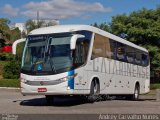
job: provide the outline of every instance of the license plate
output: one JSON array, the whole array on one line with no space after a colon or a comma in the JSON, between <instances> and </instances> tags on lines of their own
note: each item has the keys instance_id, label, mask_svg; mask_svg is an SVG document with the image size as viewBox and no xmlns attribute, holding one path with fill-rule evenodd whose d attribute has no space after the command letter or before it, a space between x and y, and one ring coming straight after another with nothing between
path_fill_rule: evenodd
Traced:
<instances>
[{"instance_id":1,"label":"license plate","mask_svg":"<svg viewBox=\"0 0 160 120\"><path fill-rule=\"evenodd\" d=\"M38 88L38 92L47 92L47 88Z\"/></svg>"}]
</instances>

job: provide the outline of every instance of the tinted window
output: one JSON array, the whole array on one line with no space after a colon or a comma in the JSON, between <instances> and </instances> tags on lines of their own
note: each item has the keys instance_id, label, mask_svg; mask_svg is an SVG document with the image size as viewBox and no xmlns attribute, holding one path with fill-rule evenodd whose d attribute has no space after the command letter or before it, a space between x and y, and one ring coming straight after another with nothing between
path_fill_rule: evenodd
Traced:
<instances>
[{"instance_id":1,"label":"tinted window","mask_svg":"<svg viewBox=\"0 0 160 120\"><path fill-rule=\"evenodd\" d=\"M105 37L101 36L97 34L95 34L94 42L93 46L92 55L92 59L99 57L105 57Z\"/></svg>"},{"instance_id":2,"label":"tinted window","mask_svg":"<svg viewBox=\"0 0 160 120\"><path fill-rule=\"evenodd\" d=\"M89 47L89 43L88 43L85 41L78 40L76 46L75 53L75 57L74 64L84 64L87 58L88 51Z\"/></svg>"},{"instance_id":3,"label":"tinted window","mask_svg":"<svg viewBox=\"0 0 160 120\"><path fill-rule=\"evenodd\" d=\"M142 55L141 51L137 50L135 52L135 64L140 65L141 65L142 60L142 56L140 55Z\"/></svg>"},{"instance_id":4,"label":"tinted window","mask_svg":"<svg viewBox=\"0 0 160 120\"><path fill-rule=\"evenodd\" d=\"M116 42L110 39L109 38L109 43L108 44L110 45L108 45L110 49L106 52L107 56L109 56L109 58L116 59Z\"/></svg>"},{"instance_id":5,"label":"tinted window","mask_svg":"<svg viewBox=\"0 0 160 120\"><path fill-rule=\"evenodd\" d=\"M117 43L117 59L121 61L126 61L126 55L125 51L126 45L125 45L121 43Z\"/></svg>"},{"instance_id":6,"label":"tinted window","mask_svg":"<svg viewBox=\"0 0 160 120\"><path fill-rule=\"evenodd\" d=\"M142 53L142 65L144 66L148 66L149 62L149 57L146 53Z\"/></svg>"},{"instance_id":7,"label":"tinted window","mask_svg":"<svg viewBox=\"0 0 160 120\"><path fill-rule=\"evenodd\" d=\"M73 56L74 66L76 68L84 64L85 64L85 63L87 60L88 54L90 43L90 41L92 37L92 33L88 31L78 31L77 34L81 34L85 36L85 38L79 38L76 43L76 48L73 52Z\"/></svg>"},{"instance_id":8,"label":"tinted window","mask_svg":"<svg viewBox=\"0 0 160 120\"><path fill-rule=\"evenodd\" d=\"M129 63L143 66L147 66L149 63L149 58L148 53L145 53L140 50L137 49L116 41L100 35L96 34L95 33L95 37L93 46L92 55L92 59L99 57L104 57L117 60L120 61Z\"/></svg>"},{"instance_id":9,"label":"tinted window","mask_svg":"<svg viewBox=\"0 0 160 120\"><path fill-rule=\"evenodd\" d=\"M127 62L132 63L134 63L135 52L134 48L133 48L129 46L127 46L126 49L126 58Z\"/></svg>"}]
</instances>

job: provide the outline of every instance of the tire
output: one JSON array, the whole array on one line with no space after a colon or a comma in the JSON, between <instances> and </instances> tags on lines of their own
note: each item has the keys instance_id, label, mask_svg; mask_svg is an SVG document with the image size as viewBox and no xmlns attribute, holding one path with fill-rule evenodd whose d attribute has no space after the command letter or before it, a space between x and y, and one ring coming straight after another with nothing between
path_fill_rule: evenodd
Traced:
<instances>
[{"instance_id":1,"label":"tire","mask_svg":"<svg viewBox=\"0 0 160 120\"><path fill-rule=\"evenodd\" d=\"M136 101L139 99L139 94L140 92L139 85L136 85L134 90L134 94L130 95L127 95L126 98L127 100L131 100Z\"/></svg>"},{"instance_id":2,"label":"tire","mask_svg":"<svg viewBox=\"0 0 160 120\"><path fill-rule=\"evenodd\" d=\"M133 97L133 100L137 101L139 98L140 91L139 86L140 85L136 85L135 88L134 93L132 99Z\"/></svg>"},{"instance_id":3,"label":"tire","mask_svg":"<svg viewBox=\"0 0 160 120\"><path fill-rule=\"evenodd\" d=\"M93 103L98 99L99 91L99 84L95 81L93 80L91 84L90 91L90 95L88 97L88 101L89 103Z\"/></svg>"},{"instance_id":4,"label":"tire","mask_svg":"<svg viewBox=\"0 0 160 120\"><path fill-rule=\"evenodd\" d=\"M47 105L53 105L54 101L54 96L50 95L46 95L46 99Z\"/></svg>"}]
</instances>

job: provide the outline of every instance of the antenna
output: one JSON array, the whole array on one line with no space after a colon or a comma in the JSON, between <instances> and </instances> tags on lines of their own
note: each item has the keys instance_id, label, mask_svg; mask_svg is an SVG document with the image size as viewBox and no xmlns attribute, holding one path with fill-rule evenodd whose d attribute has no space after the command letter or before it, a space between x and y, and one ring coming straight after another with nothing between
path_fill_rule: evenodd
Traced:
<instances>
[{"instance_id":1,"label":"antenna","mask_svg":"<svg viewBox=\"0 0 160 120\"><path fill-rule=\"evenodd\" d=\"M39 11L37 11L37 26L38 28L39 20Z\"/></svg>"}]
</instances>

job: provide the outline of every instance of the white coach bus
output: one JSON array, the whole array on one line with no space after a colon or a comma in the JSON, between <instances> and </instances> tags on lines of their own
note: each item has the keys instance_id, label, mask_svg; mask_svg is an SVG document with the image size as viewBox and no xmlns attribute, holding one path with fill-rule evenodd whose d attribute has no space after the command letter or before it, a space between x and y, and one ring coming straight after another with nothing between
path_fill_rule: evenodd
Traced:
<instances>
[{"instance_id":1,"label":"white coach bus","mask_svg":"<svg viewBox=\"0 0 160 120\"><path fill-rule=\"evenodd\" d=\"M59 25L43 28L41 28L31 31L25 41L26 41L23 53L22 63L21 70L21 91L23 95L45 95L47 102L51 102L55 95L83 95L88 96L89 101L95 101L97 95L126 95L136 100L139 96L139 94L144 94L149 92L150 84L150 67L148 51L147 50L132 43L114 35L94 27L86 25ZM15 52L17 41L13 47L13 51Z\"/></svg>"}]
</instances>

